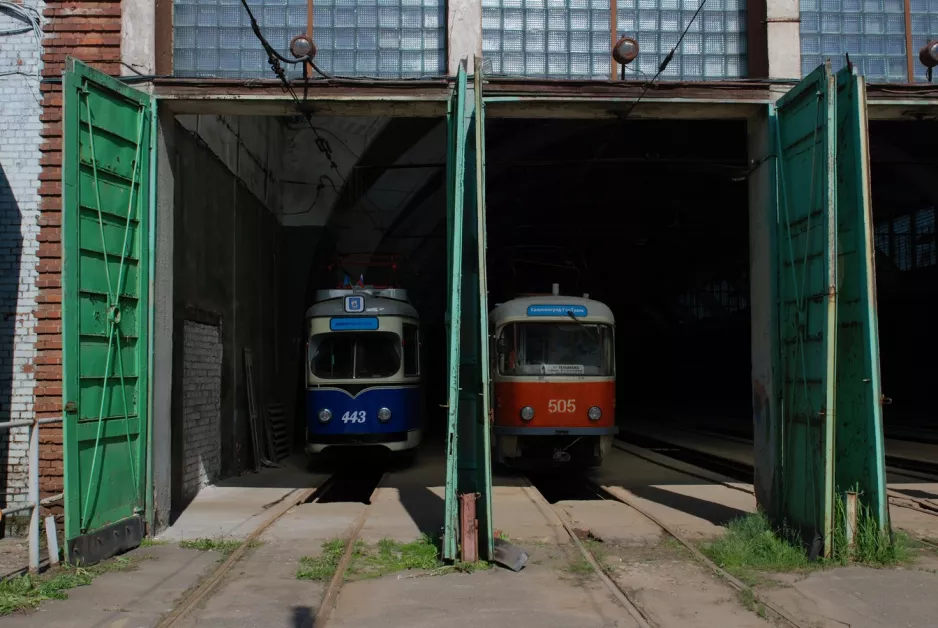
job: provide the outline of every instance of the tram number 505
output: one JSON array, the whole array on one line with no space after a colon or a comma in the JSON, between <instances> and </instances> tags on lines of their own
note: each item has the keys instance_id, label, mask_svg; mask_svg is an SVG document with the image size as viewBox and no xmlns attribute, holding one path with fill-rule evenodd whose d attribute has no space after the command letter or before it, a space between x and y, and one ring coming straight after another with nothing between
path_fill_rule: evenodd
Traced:
<instances>
[{"instance_id":1,"label":"tram number 505","mask_svg":"<svg viewBox=\"0 0 938 628\"><path fill-rule=\"evenodd\" d=\"M344 414L341 419L343 423L366 423L366 411L351 411Z\"/></svg>"},{"instance_id":2,"label":"tram number 505","mask_svg":"<svg viewBox=\"0 0 938 628\"><path fill-rule=\"evenodd\" d=\"M548 407L548 413L572 413L576 411L576 400L572 399L561 399L559 400L549 400Z\"/></svg>"}]
</instances>

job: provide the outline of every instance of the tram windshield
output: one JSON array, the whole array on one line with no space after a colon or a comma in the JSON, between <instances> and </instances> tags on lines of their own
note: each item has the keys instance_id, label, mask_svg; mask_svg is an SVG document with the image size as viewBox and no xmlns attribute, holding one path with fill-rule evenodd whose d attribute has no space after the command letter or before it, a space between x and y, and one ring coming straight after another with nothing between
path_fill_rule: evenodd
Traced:
<instances>
[{"instance_id":1,"label":"tram windshield","mask_svg":"<svg viewBox=\"0 0 938 628\"><path fill-rule=\"evenodd\" d=\"M498 344L499 372L504 375L519 376L569 375L574 376L612 376L614 372L614 353L613 330L612 326L581 323L552 323L517 323L508 325L502 330Z\"/></svg>"},{"instance_id":2,"label":"tram windshield","mask_svg":"<svg viewBox=\"0 0 938 628\"><path fill-rule=\"evenodd\" d=\"M369 332L365 333L344 332L313 335L310 340L310 364L314 376L323 379L369 379L390 377L397 374L401 365L401 343L399 335L388 332Z\"/></svg>"}]
</instances>

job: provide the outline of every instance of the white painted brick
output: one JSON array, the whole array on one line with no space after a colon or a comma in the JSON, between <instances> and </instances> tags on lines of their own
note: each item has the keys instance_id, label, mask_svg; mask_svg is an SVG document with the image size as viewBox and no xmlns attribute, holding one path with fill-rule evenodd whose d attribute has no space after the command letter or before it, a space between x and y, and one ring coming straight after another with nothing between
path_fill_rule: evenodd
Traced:
<instances>
[{"instance_id":1,"label":"white painted brick","mask_svg":"<svg viewBox=\"0 0 938 628\"><path fill-rule=\"evenodd\" d=\"M221 366L223 350L219 327L186 321L184 328L184 348L183 367L184 371L183 414L185 451L183 491L186 496L194 495L202 488L216 481L220 472L220 432Z\"/></svg>"},{"instance_id":2,"label":"white painted brick","mask_svg":"<svg viewBox=\"0 0 938 628\"><path fill-rule=\"evenodd\" d=\"M34 365L36 336L37 263L40 204L39 194L41 109L37 72L40 68L36 37L32 32L12 35L0 35L0 185L0 421L34 418L33 393L36 385L32 369L23 367ZM0 503L25 502L27 481L26 468L27 428L15 428L0 441L0 464L5 463L5 468L0 468ZM24 27L25 23L4 12L0 16L0 31ZM44 1L24 0L22 4L36 9L41 15L45 7Z\"/></svg>"}]
</instances>

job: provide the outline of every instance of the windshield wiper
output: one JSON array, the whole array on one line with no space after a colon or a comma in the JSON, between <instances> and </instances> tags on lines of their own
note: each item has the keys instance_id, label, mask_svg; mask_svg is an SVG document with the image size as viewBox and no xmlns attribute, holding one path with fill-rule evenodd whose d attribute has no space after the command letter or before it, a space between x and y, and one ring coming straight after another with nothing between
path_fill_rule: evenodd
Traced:
<instances>
[{"instance_id":1,"label":"windshield wiper","mask_svg":"<svg viewBox=\"0 0 938 628\"><path fill-rule=\"evenodd\" d=\"M588 334L595 340L599 343L600 339L598 332L593 328L585 324L576 316L572 310L568 310L567 315L582 328L586 329Z\"/></svg>"}]
</instances>

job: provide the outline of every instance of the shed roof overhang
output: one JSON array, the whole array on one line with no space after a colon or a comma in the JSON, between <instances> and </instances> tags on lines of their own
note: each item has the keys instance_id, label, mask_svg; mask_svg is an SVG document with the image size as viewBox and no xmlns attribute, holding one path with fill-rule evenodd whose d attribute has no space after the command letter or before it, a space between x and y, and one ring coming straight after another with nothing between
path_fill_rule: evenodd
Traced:
<instances>
[{"instance_id":1,"label":"shed roof overhang","mask_svg":"<svg viewBox=\"0 0 938 628\"><path fill-rule=\"evenodd\" d=\"M628 115L640 118L702 119L719 118L745 118L772 101L768 82L658 82L647 90L644 82L543 80L487 77L485 87L488 115L493 117L566 118L614 118L623 114L641 97L641 104ZM252 80L160 78L153 80L153 93L171 112L181 114L266 115L291 115L296 113L298 100L300 109L316 115L349 116L440 117L445 115L452 84L448 78L432 80L333 80L295 81L291 84L296 101L276 79Z\"/></svg>"}]
</instances>

